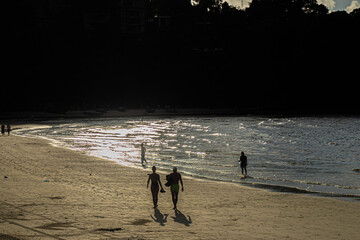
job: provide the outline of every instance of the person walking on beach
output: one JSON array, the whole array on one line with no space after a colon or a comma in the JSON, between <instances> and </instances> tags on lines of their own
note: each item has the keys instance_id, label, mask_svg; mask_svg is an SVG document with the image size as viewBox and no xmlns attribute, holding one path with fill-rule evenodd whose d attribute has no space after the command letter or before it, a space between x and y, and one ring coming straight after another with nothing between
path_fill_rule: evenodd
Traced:
<instances>
[{"instance_id":1,"label":"person walking on beach","mask_svg":"<svg viewBox=\"0 0 360 240\"><path fill-rule=\"evenodd\" d=\"M146 147L145 149L144 144L145 143L141 143L141 163L143 166L147 164L147 162L145 158Z\"/></svg>"},{"instance_id":2,"label":"person walking on beach","mask_svg":"<svg viewBox=\"0 0 360 240\"><path fill-rule=\"evenodd\" d=\"M7 129L8 137L10 134L11 128L9 123L8 125L7 123Z\"/></svg>"},{"instance_id":3,"label":"person walking on beach","mask_svg":"<svg viewBox=\"0 0 360 240\"><path fill-rule=\"evenodd\" d=\"M173 173L170 174L169 178L171 178L171 183L170 188L172 196L172 200L174 205L174 210L177 210L177 206L179 190L180 186L179 185L179 181L180 181L182 188L182 193L184 190L184 188L182 179L181 174L180 175L177 171L177 167L174 167L173 169Z\"/></svg>"},{"instance_id":4,"label":"person walking on beach","mask_svg":"<svg viewBox=\"0 0 360 240\"><path fill-rule=\"evenodd\" d=\"M5 125L3 123L1 126L1 132L3 136L5 133Z\"/></svg>"},{"instance_id":5,"label":"person walking on beach","mask_svg":"<svg viewBox=\"0 0 360 240\"><path fill-rule=\"evenodd\" d=\"M152 168L153 173L149 175L147 183L147 188L149 187L149 183L151 179L151 191L153 199L154 209L157 209L158 200L159 186L159 184L161 188L161 192L164 192L164 190L161 183L159 174L156 173L156 168L154 165Z\"/></svg>"},{"instance_id":6,"label":"person walking on beach","mask_svg":"<svg viewBox=\"0 0 360 240\"><path fill-rule=\"evenodd\" d=\"M242 173L243 175L244 173L245 170L245 176L247 176L247 158L244 153L245 152L241 152L240 160L239 160Z\"/></svg>"}]
</instances>

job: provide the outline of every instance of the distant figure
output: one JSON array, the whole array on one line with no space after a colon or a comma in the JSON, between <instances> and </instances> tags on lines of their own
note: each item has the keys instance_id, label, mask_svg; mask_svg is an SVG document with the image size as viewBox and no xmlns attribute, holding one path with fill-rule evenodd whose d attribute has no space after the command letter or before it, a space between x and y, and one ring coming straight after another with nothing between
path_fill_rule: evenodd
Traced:
<instances>
[{"instance_id":1,"label":"distant figure","mask_svg":"<svg viewBox=\"0 0 360 240\"><path fill-rule=\"evenodd\" d=\"M245 177L247 174L247 158L244 153L245 152L241 152L240 161L239 159L241 170L242 170L242 174L244 174L244 169L245 171Z\"/></svg>"},{"instance_id":2,"label":"distant figure","mask_svg":"<svg viewBox=\"0 0 360 240\"><path fill-rule=\"evenodd\" d=\"M3 124L2 123L1 130L2 135L6 134L5 133L5 125Z\"/></svg>"},{"instance_id":3,"label":"distant figure","mask_svg":"<svg viewBox=\"0 0 360 240\"><path fill-rule=\"evenodd\" d=\"M8 125L7 123L7 129L8 137L10 134L11 128L9 123Z\"/></svg>"},{"instance_id":4,"label":"distant figure","mask_svg":"<svg viewBox=\"0 0 360 240\"><path fill-rule=\"evenodd\" d=\"M160 185L162 193L164 190L161 183L159 174L156 173L156 168L154 165L152 169L153 173L151 174L149 174L149 176L147 184L147 188L149 187L149 183L151 179L151 191L153 199L154 209L156 209L158 205L157 206L158 201L159 185Z\"/></svg>"},{"instance_id":5,"label":"distant figure","mask_svg":"<svg viewBox=\"0 0 360 240\"><path fill-rule=\"evenodd\" d=\"M175 166L173 169L173 174L172 172L169 176L170 179L171 177L171 183L170 188L172 196L172 200L174 205L174 210L177 210L177 206L179 190L180 186L179 185L179 180L182 186L182 191L184 191L183 183L181 175L177 172L177 168Z\"/></svg>"},{"instance_id":6,"label":"distant figure","mask_svg":"<svg viewBox=\"0 0 360 240\"><path fill-rule=\"evenodd\" d=\"M147 164L147 162L145 158L146 147L145 149L144 144L145 143L141 143L141 164L143 165Z\"/></svg>"}]
</instances>

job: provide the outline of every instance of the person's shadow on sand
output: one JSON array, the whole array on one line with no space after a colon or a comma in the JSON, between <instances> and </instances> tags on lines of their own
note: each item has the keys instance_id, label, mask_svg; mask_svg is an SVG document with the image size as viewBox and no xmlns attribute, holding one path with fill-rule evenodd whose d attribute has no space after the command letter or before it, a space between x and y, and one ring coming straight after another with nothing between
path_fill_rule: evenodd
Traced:
<instances>
[{"instance_id":1,"label":"person's shadow on sand","mask_svg":"<svg viewBox=\"0 0 360 240\"><path fill-rule=\"evenodd\" d=\"M154 212L154 218L151 214L150 216L154 221L160 223L161 226L165 226L165 224L163 224L167 222L167 220L168 214L163 214L159 211L161 210L155 209Z\"/></svg>"},{"instance_id":2,"label":"person's shadow on sand","mask_svg":"<svg viewBox=\"0 0 360 240\"><path fill-rule=\"evenodd\" d=\"M181 223L185 225L186 226L190 226L190 225L192 222L191 218L188 214L188 218L180 211L176 209L175 212L175 217L172 217L175 222Z\"/></svg>"}]
</instances>

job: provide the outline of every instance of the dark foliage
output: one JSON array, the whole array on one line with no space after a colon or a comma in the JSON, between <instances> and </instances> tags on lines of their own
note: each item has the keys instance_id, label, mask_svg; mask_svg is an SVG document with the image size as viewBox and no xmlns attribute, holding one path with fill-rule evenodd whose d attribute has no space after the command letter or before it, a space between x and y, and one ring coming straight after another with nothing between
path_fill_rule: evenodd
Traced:
<instances>
[{"instance_id":1,"label":"dark foliage","mask_svg":"<svg viewBox=\"0 0 360 240\"><path fill-rule=\"evenodd\" d=\"M234 107L244 112L254 108L264 112L350 113L358 111L355 105L357 79L355 75L359 68L360 14L358 9L349 14L345 12L329 12L325 6L317 4L316 0L254 0L246 10L237 9L219 0L197 0L193 6L189 0L90 0L74 1L64 0L52 1L38 0L34 1L14 0L10 9L8 41L6 45L6 74L2 82L2 93L0 106L3 111L50 110L60 111L103 105L112 107L123 106L133 107L165 105L177 107Z\"/></svg>"}]
</instances>

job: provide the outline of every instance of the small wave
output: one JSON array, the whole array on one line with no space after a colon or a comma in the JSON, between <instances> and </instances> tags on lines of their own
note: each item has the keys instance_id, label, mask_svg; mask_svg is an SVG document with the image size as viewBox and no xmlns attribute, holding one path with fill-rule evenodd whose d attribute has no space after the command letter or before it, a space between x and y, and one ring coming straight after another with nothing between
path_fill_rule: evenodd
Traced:
<instances>
[{"instance_id":1,"label":"small wave","mask_svg":"<svg viewBox=\"0 0 360 240\"><path fill-rule=\"evenodd\" d=\"M259 183L251 183L245 182L247 183L241 183L245 185L250 185L254 187L271 190L274 191L281 192L298 193L311 194L328 197L333 197L346 198L353 199L357 201L360 201L360 196L358 195L350 194L346 194L327 192L313 191L305 189L303 189L295 187L284 186Z\"/></svg>"},{"instance_id":2,"label":"small wave","mask_svg":"<svg viewBox=\"0 0 360 240\"><path fill-rule=\"evenodd\" d=\"M360 187L358 186L347 186L335 184L320 182L304 180L300 180L294 179L296 180L288 179L275 178L263 177L259 177L253 176L253 179L258 180L262 182L283 182L307 185L322 186L327 187L331 187L343 189L348 190L360 190Z\"/></svg>"},{"instance_id":3,"label":"small wave","mask_svg":"<svg viewBox=\"0 0 360 240\"><path fill-rule=\"evenodd\" d=\"M212 136L227 136L227 134L219 133L215 133L211 134L208 135Z\"/></svg>"}]
</instances>

